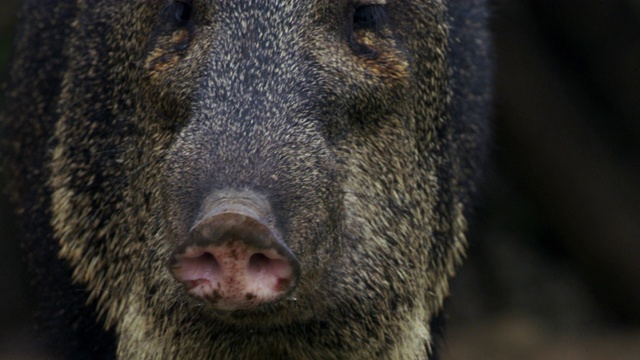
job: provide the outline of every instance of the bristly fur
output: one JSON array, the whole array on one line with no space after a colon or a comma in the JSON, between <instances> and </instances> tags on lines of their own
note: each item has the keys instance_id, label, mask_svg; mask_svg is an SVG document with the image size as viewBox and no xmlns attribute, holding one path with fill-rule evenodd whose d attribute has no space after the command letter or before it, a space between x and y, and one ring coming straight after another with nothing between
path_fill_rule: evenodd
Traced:
<instances>
[{"instance_id":1,"label":"bristly fur","mask_svg":"<svg viewBox=\"0 0 640 360\"><path fill-rule=\"evenodd\" d=\"M27 0L23 7L7 88L7 112L2 121L2 155L12 180L9 190L23 222L34 282L39 294L41 326L52 338L52 351L62 358L121 359L435 359L438 322L450 279L465 253L467 215L485 157L491 65L485 0L320 0L172 1ZM302 275L294 296L258 310L220 314L187 295L169 273L165 264L174 247L186 237L207 195L222 190L256 191L269 200L279 233L301 262Z\"/></svg>"}]
</instances>

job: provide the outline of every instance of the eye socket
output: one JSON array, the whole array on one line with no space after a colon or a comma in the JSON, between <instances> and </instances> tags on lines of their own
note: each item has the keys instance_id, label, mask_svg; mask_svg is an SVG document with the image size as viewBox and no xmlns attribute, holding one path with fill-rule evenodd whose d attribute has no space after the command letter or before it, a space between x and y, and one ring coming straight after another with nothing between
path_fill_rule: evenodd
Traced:
<instances>
[{"instance_id":1,"label":"eye socket","mask_svg":"<svg viewBox=\"0 0 640 360\"><path fill-rule=\"evenodd\" d=\"M178 25L183 26L187 24L191 20L192 16L192 0L183 0L181 1L177 0L172 3L171 10L173 14L174 19Z\"/></svg>"},{"instance_id":2,"label":"eye socket","mask_svg":"<svg viewBox=\"0 0 640 360\"><path fill-rule=\"evenodd\" d=\"M384 5L378 4L371 4L367 5L361 5L356 7L353 16L353 24L354 30L364 29L379 32L386 24L388 19Z\"/></svg>"}]
</instances>

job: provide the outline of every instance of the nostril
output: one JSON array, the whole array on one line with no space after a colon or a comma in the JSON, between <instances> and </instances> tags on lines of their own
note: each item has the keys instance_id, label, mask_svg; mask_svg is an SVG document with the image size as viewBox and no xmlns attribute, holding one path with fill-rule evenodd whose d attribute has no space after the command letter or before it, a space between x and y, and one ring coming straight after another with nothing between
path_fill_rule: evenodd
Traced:
<instances>
[{"instance_id":1,"label":"nostril","mask_svg":"<svg viewBox=\"0 0 640 360\"><path fill-rule=\"evenodd\" d=\"M223 272L222 268L214 255L206 252L201 255L193 260L196 268L202 270L201 273L203 273L208 277L213 277L222 276Z\"/></svg>"},{"instance_id":2,"label":"nostril","mask_svg":"<svg viewBox=\"0 0 640 360\"><path fill-rule=\"evenodd\" d=\"M255 275L264 272L269 265L272 260L262 253L256 253L250 257L248 267L248 272L253 275Z\"/></svg>"},{"instance_id":3,"label":"nostril","mask_svg":"<svg viewBox=\"0 0 640 360\"><path fill-rule=\"evenodd\" d=\"M290 261L277 254L275 251L264 253L255 253L250 258L247 267L247 275L251 278L253 283L258 284L262 287L269 288L277 292L286 290L290 285L294 271Z\"/></svg>"},{"instance_id":4,"label":"nostril","mask_svg":"<svg viewBox=\"0 0 640 360\"><path fill-rule=\"evenodd\" d=\"M193 254L187 254L180 256L179 262L174 268L174 272L180 276L184 281L191 282L199 282L206 281L213 284L218 279L222 278L223 274L223 270L221 265L213 254L206 252L200 251Z\"/></svg>"}]
</instances>

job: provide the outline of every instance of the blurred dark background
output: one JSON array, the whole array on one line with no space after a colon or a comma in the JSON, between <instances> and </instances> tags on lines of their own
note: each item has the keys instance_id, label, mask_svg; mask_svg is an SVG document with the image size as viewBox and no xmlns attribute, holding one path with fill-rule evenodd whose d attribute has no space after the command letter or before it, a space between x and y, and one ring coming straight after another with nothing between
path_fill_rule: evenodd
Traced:
<instances>
[{"instance_id":1,"label":"blurred dark background","mask_svg":"<svg viewBox=\"0 0 640 360\"><path fill-rule=\"evenodd\" d=\"M492 7L496 54L495 105L495 137L492 163L485 185L484 200L475 217L467 261L454 281L448 308L447 339L443 353L444 360L487 359L640 359L640 113L640 0L530 0L493 0ZM29 314L33 306L22 270L13 217L4 195L0 199L0 359L41 359L29 336ZM6 78L5 65L16 20L17 0L2 0L0 7L0 81Z\"/></svg>"}]
</instances>

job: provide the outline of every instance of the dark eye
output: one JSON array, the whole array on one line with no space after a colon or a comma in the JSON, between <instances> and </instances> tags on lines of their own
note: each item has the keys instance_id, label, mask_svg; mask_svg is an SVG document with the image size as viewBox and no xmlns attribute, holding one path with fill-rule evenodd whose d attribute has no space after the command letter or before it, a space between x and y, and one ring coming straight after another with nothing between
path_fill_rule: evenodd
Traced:
<instances>
[{"instance_id":1,"label":"dark eye","mask_svg":"<svg viewBox=\"0 0 640 360\"><path fill-rule=\"evenodd\" d=\"M387 20L386 12L384 6L379 4L373 4L369 5L361 5L356 8L353 17L353 22L354 30L365 29L376 31L380 31L386 24Z\"/></svg>"},{"instance_id":2,"label":"dark eye","mask_svg":"<svg viewBox=\"0 0 640 360\"><path fill-rule=\"evenodd\" d=\"M174 1L171 8L174 18L178 25L183 26L187 24L191 20L192 14L192 0L184 0L182 1Z\"/></svg>"}]
</instances>

